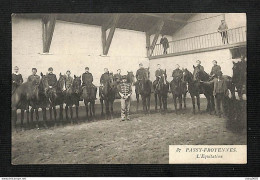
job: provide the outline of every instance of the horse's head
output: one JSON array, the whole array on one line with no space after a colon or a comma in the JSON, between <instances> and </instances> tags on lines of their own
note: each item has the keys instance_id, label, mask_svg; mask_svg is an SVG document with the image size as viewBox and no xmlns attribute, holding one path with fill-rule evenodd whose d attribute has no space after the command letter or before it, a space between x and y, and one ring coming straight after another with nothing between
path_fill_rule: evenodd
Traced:
<instances>
[{"instance_id":1,"label":"horse's head","mask_svg":"<svg viewBox=\"0 0 260 180\"><path fill-rule=\"evenodd\" d=\"M57 90L64 91L65 91L65 84L66 76L61 74L60 72L57 88L59 89Z\"/></svg>"},{"instance_id":2,"label":"horse's head","mask_svg":"<svg viewBox=\"0 0 260 180\"><path fill-rule=\"evenodd\" d=\"M133 84L135 81L134 77L135 78L133 71L129 71L131 72L127 71L127 78L129 83Z\"/></svg>"},{"instance_id":3,"label":"horse's head","mask_svg":"<svg viewBox=\"0 0 260 180\"><path fill-rule=\"evenodd\" d=\"M238 62L233 62L233 80L236 82L241 82L246 81L246 61L242 60Z\"/></svg>"},{"instance_id":4,"label":"horse's head","mask_svg":"<svg viewBox=\"0 0 260 180\"><path fill-rule=\"evenodd\" d=\"M81 85L81 76L77 77L78 76L74 75L73 86L72 84L73 90L74 93L79 94L80 93Z\"/></svg>"},{"instance_id":5,"label":"horse's head","mask_svg":"<svg viewBox=\"0 0 260 180\"><path fill-rule=\"evenodd\" d=\"M44 76L42 72L39 74L41 75L41 79L39 85L40 92L41 90L45 95L46 96L47 96L47 92L49 88L48 80L45 74Z\"/></svg>"},{"instance_id":6,"label":"horse's head","mask_svg":"<svg viewBox=\"0 0 260 180\"><path fill-rule=\"evenodd\" d=\"M193 78L193 77L191 72L187 70L187 68L183 69L183 81L188 82L190 82Z\"/></svg>"}]
</instances>

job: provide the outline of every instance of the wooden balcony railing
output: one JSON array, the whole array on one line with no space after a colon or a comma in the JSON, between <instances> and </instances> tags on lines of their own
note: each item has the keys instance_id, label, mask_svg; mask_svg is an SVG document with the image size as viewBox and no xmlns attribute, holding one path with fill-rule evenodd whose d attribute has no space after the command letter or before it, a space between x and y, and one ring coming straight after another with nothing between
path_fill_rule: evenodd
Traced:
<instances>
[{"instance_id":1,"label":"wooden balcony railing","mask_svg":"<svg viewBox=\"0 0 260 180\"><path fill-rule=\"evenodd\" d=\"M223 43L221 35L219 32L216 32L198 36L172 41L169 42L169 47L167 50L167 54L171 54L185 52L196 50L222 46L235 44L243 42L246 42L247 37L246 36L246 28L244 25L243 27L233 28L235 29L230 29L227 31L227 35L228 43L227 42ZM164 55L164 49L162 45L163 44L156 44L152 54L150 49L149 55L150 53L152 57Z\"/></svg>"}]
</instances>

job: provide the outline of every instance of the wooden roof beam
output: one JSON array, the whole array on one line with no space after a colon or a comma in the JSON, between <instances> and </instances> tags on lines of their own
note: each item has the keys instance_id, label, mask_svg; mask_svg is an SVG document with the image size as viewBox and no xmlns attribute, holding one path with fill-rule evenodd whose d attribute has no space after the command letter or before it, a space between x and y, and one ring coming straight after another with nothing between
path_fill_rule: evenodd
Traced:
<instances>
[{"instance_id":1,"label":"wooden roof beam","mask_svg":"<svg viewBox=\"0 0 260 180\"><path fill-rule=\"evenodd\" d=\"M172 22L183 23L187 23L187 21L180 19L175 18L171 18L168 16L161 16L157 14L151 13L140 13L143 15L153 17L159 18L165 20L171 21Z\"/></svg>"}]
</instances>

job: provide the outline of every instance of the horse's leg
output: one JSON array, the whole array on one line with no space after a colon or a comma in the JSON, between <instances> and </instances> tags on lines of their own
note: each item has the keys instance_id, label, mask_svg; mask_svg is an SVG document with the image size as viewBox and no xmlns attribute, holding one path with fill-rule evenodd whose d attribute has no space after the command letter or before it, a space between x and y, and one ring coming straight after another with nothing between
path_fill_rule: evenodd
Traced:
<instances>
[{"instance_id":1,"label":"horse's leg","mask_svg":"<svg viewBox=\"0 0 260 180\"><path fill-rule=\"evenodd\" d=\"M35 109L36 119L36 128L39 129L39 115L38 108Z\"/></svg>"},{"instance_id":2,"label":"horse's leg","mask_svg":"<svg viewBox=\"0 0 260 180\"><path fill-rule=\"evenodd\" d=\"M154 93L155 103L155 111L157 111L157 95L158 94Z\"/></svg>"},{"instance_id":3,"label":"horse's leg","mask_svg":"<svg viewBox=\"0 0 260 180\"><path fill-rule=\"evenodd\" d=\"M72 106L69 106L70 110L71 120L71 124L73 124L73 111Z\"/></svg>"},{"instance_id":4,"label":"horse's leg","mask_svg":"<svg viewBox=\"0 0 260 180\"><path fill-rule=\"evenodd\" d=\"M100 98L101 110L101 116L104 116L104 112L103 109L104 103L103 105L104 101Z\"/></svg>"},{"instance_id":5,"label":"horse's leg","mask_svg":"<svg viewBox=\"0 0 260 180\"><path fill-rule=\"evenodd\" d=\"M175 95L173 95L174 106L175 108L175 112L177 115L177 96Z\"/></svg>"},{"instance_id":6,"label":"horse's leg","mask_svg":"<svg viewBox=\"0 0 260 180\"><path fill-rule=\"evenodd\" d=\"M179 109L182 110L182 94L180 94L178 99L179 101L179 105L180 105Z\"/></svg>"},{"instance_id":7,"label":"horse's leg","mask_svg":"<svg viewBox=\"0 0 260 180\"><path fill-rule=\"evenodd\" d=\"M12 111L12 130L16 130L17 114L17 109L13 110Z\"/></svg>"},{"instance_id":8,"label":"horse's leg","mask_svg":"<svg viewBox=\"0 0 260 180\"><path fill-rule=\"evenodd\" d=\"M113 111L113 105L114 101L113 99L110 103L110 111L111 119L113 119L114 112Z\"/></svg>"},{"instance_id":9,"label":"horse's leg","mask_svg":"<svg viewBox=\"0 0 260 180\"><path fill-rule=\"evenodd\" d=\"M198 113L200 113L200 95L197 95L197 103L198 109Z\"/></svg>"},{"instance_id":10,"label":"horse's leg","mask_svg":"<svg viewBox=\"0 0 260 180\"><path fill-rule=\"evenodd\" d=\"M79 106L77 104L76 107L76 120L78 121L79 120L78 111Z\"/></svg>"},{"instance_id":11,"label":"horse's leg","mask_svg":"<svg viewBox=\"0 0 260 180\"><path fill-rule=\"evenodd\" d=\"M34 109L32 106L30 113L31 115L30 119L31 117L31 121L33 124L33 119Z\"/></svg>"},{"instance_id":12,"label":"horse's leg","mask_svg":"<svg viewBox=\"0 0 260 180\"><path fill-rule=\"evenodd\" d=\"M57 118L56 106L53 107L54 115L55 127L57 125L57 121L56 116Z\"/></svg>"},{"instance_id":13,"label":"horse's leg","mask_svg":"<svg viewBox=\"0 0 260 180\"><path fill-rule=\"evenodd\" d=\"M105 110L106 108L105 118L108 119L109 111L109 101L107 100L103 101L105 102Z\"/></svg>"},{"instance_id":14,"label":"horse's leg","mask_svg":"<svg viewBox=\"0 0 260 180\"><path fill-rule=\"evenodd\" d=\"M46 122L47 121L46 114L46 108L44 106L42 109L43 118L44 124L45 129L46 128L48 128Z\"/></svg>"},{"instance_id":15,"label":"horse's leg","mask_svg":"<svg viewBox=\"0 0 260 180\"><path fill-rule=\"evenodd\" d=\"M195 96L193 95L191 95L192 102L193 108L193 114L195 114Z\"/></svg>"},{"instance_id":16,"label":"horse's leg","mask_svg":"<svg viewBox=\"0 0 260 180\"><path fill-rule=\"evenodd\" d=\"M158 94L159 98L159 102L160 112L162 112L162 95Z\"/></svg>"},{"instance_id":17,"label":"horse's leg","mask_svg":"<svg viewBox=\"0 0 260 180\"><path fill-rule=\"evenodd\" d=\"M50 119L52 122L52 106L50 104L49 111L50 115Z\"/></svg>"},{"instance_id":18,"label":"horse's leg","mask_svg":"<svg viewBox=\"0 0 260 180\"><path fill-rule=\"evenodd\" d=\"M183 96L183 100L185 110L186 108L186 94L188 93L184 93Z\"/></svg>"},{"instance_id":19,"label":"horse's leg","mask_svg":"<svg viewBox=\"0 0 260 180\"><path fill-rule=\"evenodd\" d=\"M93 100L90 104L92 107L92 111L94 121L95 119L95 100Z\"/></svg>"},{"instance_id":20,"label":"horse's leg","mask_svg":"<svg viewBox=\"0 0 260 180\"><path fill-rule=\"evenodd\" d=\"M63 104L61 104L60 107L60 117L59 115L60 119L61 124L63 120Z\"/></svg>"},{"instance_id":21,"label":"horse's leg","mask_svg":"<svg viewBox=\"0 0 260 180\"><path fill-rule=\"evenodd\" d=\"M24 126L24 122L23 124L24 118L24 110L21 109L21 127L23 130Z\"/></svg>"},{"instance_id":22,"label":"horse's leg","mask_svg":"<svg viewBox=\"0 0 260 180\"><path fill-rule=\"evenodd\" d=\"M27 125L29 128L29 122L30 124L29 117L29 108L28 106L26 110L27 116L26 115L27 119Z\"/></svg>"},{"instance_id":23,"label":"horse's leg","mask_svg":"<svg viewBox=\"0 0 260 180\"><path fill-rule=\"evenodd\" d=\"M88 115L88 110L89 112L88 107L88 103L86 101L85 105L86 111L86 119L87 121L89 116Z\"/></svg>"},{"instance_id":24,"label":"horse's leg","mask_svg":"<svg viewBox=\"0 0 260 180\"><path fill-rule=\"evenodd\" d=\"M138 112L139 100L139 95L140 94L136 93L137 106L136 107L136 112Z\"/></svg>"},{"instance_id":25,"label":"horse's leg","mask_svg":"<svg viewBox=\"0 0 260 180\"><path fill-rule=\"evenodd\" d=\"M147 98L147 103L148 113L150 116L150 96L151 98L150 94Z\"/></svg>"},{"instance_id":26,"label":"horse's leg","mask_svg":"<svg viewBox=\"0 0 260 180\"><path fill-rule=\"evenodd\" d=\"M92 106L92 102L90 100L89 105L89 109L91 119L93 115Z\"/></svg>"},{"instance_id":27,"label":"horse's leg","mask_svg":"<svg viewBox=\"0 0 260 180\"><path fill-rule=\"evenodd\" d=\"M68 120L69 119L68 114L68 105L66 104L65 108L66 120Z\"/></svg>"}]
</instances>

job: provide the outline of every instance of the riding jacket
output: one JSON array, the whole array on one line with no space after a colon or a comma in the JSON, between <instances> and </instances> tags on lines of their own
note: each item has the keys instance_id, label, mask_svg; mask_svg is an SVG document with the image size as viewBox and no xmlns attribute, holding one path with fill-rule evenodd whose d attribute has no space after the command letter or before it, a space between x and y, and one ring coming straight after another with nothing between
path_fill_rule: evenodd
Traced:
<instances>
[{"instance_id":1,"label":"riding jacket","mask_svg":"<svg viewBox=\"0 0 260 180\"><path fill-rule=\"evenodd\" d=\"M147 80L148 79L146 70L143 68L141 68L137 70L136 75L136 79L139 80L143 80L143 79Z\"/></svg>"},{"instance_id":2,"label":"riding jacket","mask_svg":"<svg viewBox=\"0 0 260 180\"><path fill-rule=\"evenodd\" d=\"M163 37L162 39L161 37L160 44L162 44L164 48L169 48L169 43L167 38L165 37Z\"/></svg>"},{"instance_id":3,"label":"riding jacket","mask_svg":"<svg viewBox=\"0 0 260 180\"><path fill-rule=\"evenodd\" d=\"M100 83L103 84L106 82L108 82L110 79L110 74L108 72L103 74L102 75L100 79Z\"/></svg>"},{"instance_id":4,"label":"riding jacket","mask_svg":"<svg viewBox=\"0 0 260 180\"><path fill-rule=\"evenodd\" d=\"M92 73L88 72L86 72L82 74L82 84L83 86L88 84L92 84L93 80L93 76Z\"/></svg>"},{"instance_id":5,"label":"riding jacket","mask_svg":"<svg viewBox=\"0 0 260 180\"><path fill-rule=\"evenodd\" d=\"M66 76L65 81L65 85L67 91L72 85L73 83L73 78L70 76Z\"/></svg>"},{"instance_id":6,"label":"riding jacket","mask_svg":"<svg viewBox=\"0 0 260 180\"><path fill-rule=\"evenodd\" d=\"M216 75L220 70L221 72L221 67L218 65L214 65L211 70L210 75L212 76Z\"/></svg>"},{"instance_id":7,"label":"riding jacket","mask_svg":"<svg viewBox=\"0 0 260 180\"><path fill-rule=\"evenodd\" d=\"M16 83L17 85L21 85L23 83L23 79L21 74L18 74L12 73L12 83Z\"/></svg>"},{"instance_id":8,"label":"riding jacket","mask_svg":"<svg viewBox=\"0 0 260 180\"><path fill-rule=\"evenodd\" d=\"M28 82L32 82L35 81L36 83L40 83L40 76L35 74L36 75L30 75L27 80Z\"/></svg>"},{"instance_id":9,"label":"riding jacket","mask_svg":"<svg viewBox=\"0 0 260 180\"><path fill-rule=\"evenodd\" d=\"M172 76L174 80L180 80L181 79L183 75L183 71L179 69L175 69L174 71L173 69Z\"/></svg>"},{"instance_id":10,"label":"riding jacket","mask_svg":"<svg viewBox=\"0 0 260 180\"><path fill-rule=\"evenodd\" d=\"M57 79L56 75L51 73L50 75L50 73L46 75L48 82L49 86L56 87L57 85Z\"/></svg>"},{"instance_id":11,"label":"riding jacket","mask_svg":"<svg viewBox=\"0 0 260 180\"><path fill-rule=\"evenodd\" d=\"M155 71L155 75L157 79L158 77L163 75L165 73L164 70L160 69L158 69Z\"/></svg>"}]
</instances>

